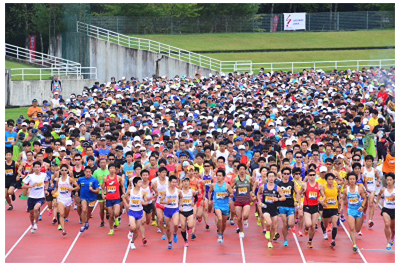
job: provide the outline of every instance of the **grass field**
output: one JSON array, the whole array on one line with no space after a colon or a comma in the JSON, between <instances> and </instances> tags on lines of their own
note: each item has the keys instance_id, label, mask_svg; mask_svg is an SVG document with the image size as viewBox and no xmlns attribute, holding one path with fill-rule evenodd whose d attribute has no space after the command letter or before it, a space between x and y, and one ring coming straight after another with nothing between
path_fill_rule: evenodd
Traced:
<instances>
[{"instance_id":1,"label":"grass field","mask_svg":"<svg viewBox=\"0 0 400 266\"><path fill-rule=\"evenodd\" d=\"M149 39L191 51L233 50L260 49L318 48L337 47L391 46L395 45L395 30L372 30L370 31L352 31L330 32L290 32L268 33L222 33L204 34L182 35L134 35L137 37Z\"/></svg>"},{"instance_id":2,"label":"grass field","mask_svg":"<svg viewBox=\"0 0 400 266\"><path fill-rule=\"evenodd\" d=\"M24 115L25 118L27 118L27 111L29 107L21 107L19 108L9 108L5 109L5 116L6 122L9 119L13 119L15 121L19 116L20 115Z\"/></svg>"},{"instance_id":3,"label":"grass field","mask_svg":"<svg viewBox=\"0 0 400 266\"><path fill-rule=\"evenodd\" d=\"M30 65L18 62L8 61L10 60L5 60L5 69L31 68L29 69L31 70L16 70L12 71L11 76L11 80L15 81L19 81L23 79L22 78L21 74L24 73L24 80L40 79L40 75L39 75L41 72L41 79L51 79L51 71L49 70L39 70L39 67L37 67Z\"/></svg>"}]
</instances>

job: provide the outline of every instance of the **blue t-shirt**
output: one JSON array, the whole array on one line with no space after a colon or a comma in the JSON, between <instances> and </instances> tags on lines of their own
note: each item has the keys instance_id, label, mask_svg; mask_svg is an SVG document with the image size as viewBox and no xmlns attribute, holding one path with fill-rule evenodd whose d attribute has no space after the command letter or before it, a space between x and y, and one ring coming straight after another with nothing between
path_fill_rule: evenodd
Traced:
<instances>
[{"instance_id":1,"label":"blue t-shirt","mask_svg":"<svg viewBox=\"0 0 400 266\"><path fill-rule=\"evenodd\" d=\"M99 187L99 183L97 179L95 177L91 176L90 178L82 177L79 178L77 182L80 186L81 187L80 192L80 198L89 202L94 201L97 199L97 193L90 191L89 187L90 185L93 189L97 189Z\"/></svg>"},{"instance_id":2,"label":"blue t-shirt","mask_svg":"<svg viewBox=\"0 0 400 266\"><path fill-rule=\"evenodd\" d=\"M107 156L110 152L110 150L106 148L107 149L99 149L98 151L100 160L101 159L107 159Z\"/></svg>"},{"instance_id":3,"label":"blue t-shirt","mask_svg":"<svg viewBox=\"0 0 400 266\"><path fill-rule=\"evenodd\" d=\"M8 131L6 131L5 134L5 141L16 141L17 135L17 133L13 131L11 133ZM11 148L9 147L12 147L11 143L7 143L6 142L5 147Z\"/></svg>"},{"instance_id":4,"label":"blue t-shirt","mask_svg":"<svg viewBox=\"0 0 400 266\"><path fill-rule=\"evenodd\" d=\"M333 154L330 154L328 157L325 152L324 154L323 152L322 157L322 159L325 164L325 160L328 158L332 158L333 160L334 156Z\"/></svg>"}]
</instances>

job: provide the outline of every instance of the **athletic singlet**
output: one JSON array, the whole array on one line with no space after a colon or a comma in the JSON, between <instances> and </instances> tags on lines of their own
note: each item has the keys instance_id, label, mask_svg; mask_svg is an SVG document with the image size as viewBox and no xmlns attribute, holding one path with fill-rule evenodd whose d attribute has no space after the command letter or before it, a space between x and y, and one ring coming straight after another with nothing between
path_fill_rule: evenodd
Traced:
<instances>
[{"instance_id":1,"label":"athletic singlet","mask_svg":"<svg viewBox=\"0 0 400 266\"><path fill-rule=\"evenodd\" d=\"M17 175L15 161L12 161L11 165L7 165L9 164L5 163L5 176L6 180L16 181L16 173Z\"/></svg>"},{"instance_id":2,"label":"athletic singlet","mask_svg":"<svg viewBox=\"0 0 400 266\"><path fill-rule=\"evenodd\" d=\"M375 174L374 170L375 169L371 167L371 171L368 171L366 167L364 169L364 174L367 187L367 188L370 192L374 192L376 188Z\"/></svg>"},{"instance_id":3,"label":"athletic singlet","mask_svg":"<svg viewBox=\"0 0 400 266\"><path fill-rule=\"evenodd\" d=\"M142 192L141 188L138 194L134 194L134 191L133 184L131 190L130 195L129 210L136 211L143 211L143 208L142 203L143 201Z\"/></svg>"},{"instance_id":4,"label":"athletic singlet","mask_svg":"<svg viewBox=\"0 0 400 266\"><path fill-rule=\"evenodd\" d=\"M152 181L156 176L157 170L158 172L158 167L153 169L152 168L148 168L149 174L149 181Z\"/></svg>"},{"instance_id":5,"label":"athletic singlet","mask_svg":"<svg viewBox=\"0 0 400 266\"><path fill-rule=\"evenodd\" d=\"M33 161L32 164L28 164L27 162L23 168L23 171L22 172L25 177L30 173L33 167Z\"/></svg>"},{"instance_id":6,"label":"athletic singlet","mask_svg":"<svg viewBox=\"0 0 400 266\"><path fill-rule=\"evenodd\" d=\"M334 188L330 189L326 186L324 186L325 192L325 202L327 205L328 206L323 208L326 209L338 209L338 189L337 185L333 185L333 187Z\"/></svg>"},{"instance_id":7,"label":"athletic singlet","mask_svg":"<svg viewBox=\"0 0 400 266\"><path fill-rule=\"evenodd\" d=\"M161 193L162 191L166 191L168 183L168 182L166 179L164 184L161 184L159 179L158 177L154 179L153 182L154 184L154 180L156 182L158 194L157 198L156 203L160 204L161 197Z\"/></svg>"},{"instance_id":8,"label":"athletic singlet","mask_svg":"<svg viewBox=\"0 0 400 266\"><path fill-rule=\"evenodd\" d=\"M148 187L147 185L144 189L142 186L142 190L143 196L145 196L149 197L153 196L151 188L151 182L149 182ZM148 200L148 204L150 204L154 201L152 200Z\"/></svg>"},{"instance_id":9,"label":"athletic singlet","mask_svg":"<svg viewBox=\"0 0 400 266\"><path fill-rule=\"evenodd\" d=\"M209 189L210 191L210 186L213 182L212 177L211 179L211 175L208 175L204 174L203 177L203 182L205 186L206 189L205 193L206 197L208 194Z\"/></svg>"},{"instance_id":10,"label":"athletic singlet","mask_svg":"<svg viewBox=\"0 0 400 266\"><path fill-rule=\"evenodd\" d=\"M177 188L174 188L174 192L172 193L170 193L168 187L165 191L166 198L165 201L168 201L166 200L171 199L172 202L165 205L165 208L178 208L179 197L178 190Z\"/></svg>"},{"instance_id":11,"label":"athletic singlet","mask_svg":"<svg viewBox=\"0 0 400 266\"><path fill-rule=\"evenodd\" d=\"M308 180L306 184L307 186L304 199L303 201L303 205L314 206L318 204L319 192L319 183L315 182L315 184L312 188L310 185Z\"/></svg>"},{"instance_id":12,"label":"athletic singlet","mask_svg":"<svg viewBox=\"0 0 400 266\"><path fill-rule=\"evenodd\" d=\"M197 188L198 182L197 178L193 178L190 180L189 178L189 186L192 190L197 191Z\"/></svg>"},{"instance_id":13,"label":"athletic singlet","mask_svg":"<svg viewBox=\"0 0 400 266\"><path fill-rule=\"evenodd\" d=\"M225 181L222 182L224 183L220 186L217 181L215 184L213 198L214 204L214 209L229 210L229 195Z\"/></svg>"},{"instance_id":14,"label":"athletic singlet","mask_svg":"<svg viewBox=\"0 0 400 266\"><path fill-rule=\"evenodd\" d=\"M387 188L385 188L383 195L383 201L384 199L383 207L389 209L395 209L395 199L392 197L396 194L395 193L394 187L392 193L389 192Z\"/></svg>"},{"instance_id":15,"label":"athletic singlet","mask_svg":"<svg viewBox=\"0 0 400 266\"><path fill-rule=\"evenodd\" d=\"M240 203L250 203L251 201L250 190L251 192L251 184L248 176L246 174L245 179L246 180L242 181L240 179L238 175L236 178L235 183L236 189L236 193L235 202Z\"/></svg>"},{"instance_id":16,"label":"athletic singlet","mask_svg":"<svg viewBox=\"0 0 400 266\"><path fill-rule=\"evenodd\" d=\"M295 186L293 181L289 181L286 183L285 183L282 181L278 183L278 186L283 190L283 194L285 195L286 200L278 203L279 206L290 207L294 207L294 198L293 196L295 192L294 187Z\"/></svg>"},{"instance_id":17,"label":"athletic singlet","mask_svg":"<svg viewBox=\"0 0 400 266\"><path fill-rule=\"evenodd\" d=\"M107 175L105 184L106 190L106 200L120 199L120 193L119 186L118 177L116 174L112 180L109 175Z\"/></svg>"},{"instance_id":18,"label":"athletic singlet","mask_svg":"<svg viewBox=\"0 0 400 266\"><path fill-rule=\"evenodd\" d=\"M302 182L303 181L298 181L295 179L293 179L293 181L299 192L301 190ZM294 197L294 200L297 204L298 202L297 197ZM304 197L302 194L301 196L301 201L305 200L304 199Z\"/></svg>"},{"instance_id":19,"label":"athletic singlet","mask_svg":"<svg viewBox=\"0 0 400 266\"><path fill-rule=\"evenodd\" d=\"M351 193L350 191L350 187L348 185L347 190L347 199L348 209L357 210L358 210L361 205L361 197L358 191L358 185L356 185L355 188L355 192Z\"/></svg>"},{"instance_id":20,"label":"athletic singlet","mask_svg":"<svg viewBox=\"0 0 400 266\"><path fill-rule=\"evenodd\" d=\"M274 184L274 188L271 190L268 189L268 183L265 183L264 182L262 203L266 205L266 207L264 206L266 208L276 209L278 207L277 202L274 201L274 197L278 197L277 186L278 185Z\"/></svg>"},{"instance_id":21,"label":"athletic singlet","mask_svg":"<svg viewBox=\"0 0 400 266\"><path fill-rule=\"evenodd\" d=\"M40 172L45 173L46 173L46 171L45 162L42 162L42 164Z\"/></svg>"},{"instance_id":22,"label":"athletic singlet","mask_svg":"<svg viewBox=\"0 0 400 266\"><path fill-rule=\"evenodd\" d=\"M128 183L128 174L131 173L133 177L134 168L134 164L128 165L126 162L123 166L123 173L125 176L125 180L124 185L125 189L127 189Z\"/></svg>"},{"instance_id":23,"label":"athletic singlet","mask_svg":"<svg viewBox=\"0 0 400 266\"><path fill-rule=\"evenodd\" d=\"M192 211L193 209L192 202L193 204L193 193L191 189L189 187L188 193L184 193L183 189L182 192L182 197L183 195L182 202L182 211L185 212Z\"/></svg>"},{"instance_id":24,"label":"athletic singlet","mask_svg":"<svg viewBox=\"0 0 400 266\"><path fill-rule=\"evenodd\" d=\"M77 181L80 177L84 177L85 176L84 171L84 167L82 164L81 169L78 173L76 170L76 168L74 165L73 169L72 169L75 181Z\"/></svg>"},{"instance_id":25,"label":"athletic singlet","mask_svg":"<svg viewBox=\"0 0 400 266\"><path fill-rule=\"evenodd\" d=\"M62 180L63 177L62 176L59 178L58 185L58 190L59 194L57 198L57 199L61 201L64 199L70 199L71 197L71 192L73 192L68 189L71 187L72 187L69 181L69 177L67 174L67 177L65 181Z\"/></svg>"},{"instance_id":26,"label":"athletic singlet","mask_svg":"<svg viewBox=\"0 0 400 266\"><path fill-rule=\"evenodd\" d=\"M305 172L305 166L303 162L301 162L301 168L300 166L301 171L302 181L304 180L306 175L305 174L306 170ZM293 167L297 167L296 164L297 163L293 164Z\"/></svg>"}]
</instances>

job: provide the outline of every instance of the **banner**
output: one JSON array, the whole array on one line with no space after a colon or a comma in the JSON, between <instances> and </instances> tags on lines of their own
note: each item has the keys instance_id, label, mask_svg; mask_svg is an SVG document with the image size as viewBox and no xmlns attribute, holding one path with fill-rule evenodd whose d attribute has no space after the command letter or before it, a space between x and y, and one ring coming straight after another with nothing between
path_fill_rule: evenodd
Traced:
<instances>
[{"instance_id":1,"label":"banner","mask_svg":"<svg viewBox=\"0 0 400 266\"><path fill-rule=\"evenodd\" d=\"M284 30L305 30L306 28L306 13L284 13Z\"/></svg>"},{"instance_id":2,"label":"banner","mask_svg":"<svg viewBox=\"0 0 400 266\"><path fill-rule=\"evenodd\" d=\"M273 15L272 22L272 32L276 32L279 20L279 14L275 15Z\"/></svg>"},{"instance_id":3,"label":"banner","mask_svg":"<svg viewBox=\"0 0 400 266\"><path fill-rule=\"evenodd\" d=\"M29 50L34 51L31 54L31 59L34 59L35 58L35 54L34 52L36 49L36 35L30 35L29 38Z\"/></svg>"}]
</instances>

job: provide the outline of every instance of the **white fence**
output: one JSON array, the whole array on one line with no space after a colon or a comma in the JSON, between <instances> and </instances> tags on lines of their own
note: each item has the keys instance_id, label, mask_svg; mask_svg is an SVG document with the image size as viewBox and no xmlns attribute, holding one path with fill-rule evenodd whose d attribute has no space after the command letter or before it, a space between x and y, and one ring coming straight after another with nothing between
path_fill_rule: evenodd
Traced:
<instances>
[{"instance_id":1,"label":"white fence","mask_svg":"<svg viewBox=\"0 0 400 266\"><path fill-rule=\"evenodd\" d=\"M80 65L74 68L70 67L62 67L54 68L56 67L48 68L21 68L11 69L11 78L13 81L20 80L29 80L36 79L40 80L45 79L51 79L53 76L57 75L65 79L97 79L97 67L81 67Z\"/></svg>"},{"instance_id":2,"label":"white fence","mask_svg":"<svg viewBox=\"0 0 400 266\"><path fill-rule=\"evenodd\" d=\"M13 57L23 61L40 65L47 67L60 68L64 68L68 69L69 68L74 69L81 66L81 64L76 62L61 58L35 51L9 44L6 43L6 56Z\"/></svg>"}]
</instances>

